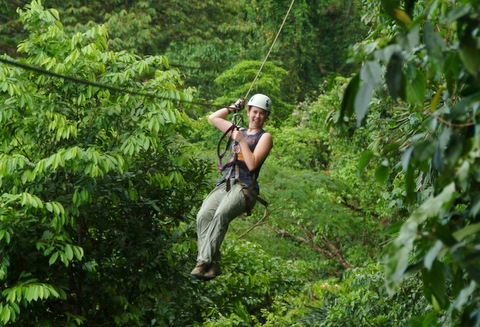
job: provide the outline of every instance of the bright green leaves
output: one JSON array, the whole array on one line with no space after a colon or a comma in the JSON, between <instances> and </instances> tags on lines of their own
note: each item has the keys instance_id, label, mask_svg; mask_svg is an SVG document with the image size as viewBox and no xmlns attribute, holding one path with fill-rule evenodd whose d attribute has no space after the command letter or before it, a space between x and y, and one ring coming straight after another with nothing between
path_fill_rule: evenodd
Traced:
<instances>
[{"instance_id":1,"label":"bright green leaves","mask_svg":"<svg viewBox=\"0 0 480 327\"><path fill-rule=\"evenodd\" d=\"M362 175L364 171L364 170L367 166L372 158L374 157L374 153L372 151L368 150L361 155L358 161L358 171L360 175Z\"/></svg>"},{"instance_id":2,"label":"bright green leaves","mask_svg":"<svg viewBox=\"0 0 480 327\"><path fill-rule=\"evenodd\" d=\"M385 11L391 18L395 19L397 23L401 24L402 26L406 26L410 25L412 21L410 17L412 11L416 0L409 0L405 1L406 12L400 9L400 0L380 0L383 6Z\"/></svg>"},{"instance_id":3,"label":"bright green leaves","mask_svg":"<svg viewBox=\"0 0 480 327\"><path fill-rule=\"evenodd\" d=\"M45 256L50 255L49 261L49 265L52 265L56 263L58 259L67 267L69 266L71 262L75 259L81 261L84 255L84 251L81 247L73 245L66 243L62 243L58 242L53 246L47 246L44 252Z\"/></svg>"},{"instance_id":4,"label":"bright green leaves","mask_svg":"<svg viewBox=\"0 0 480 327\"><path fill-rule=\"evenodd\" d=\"M367 61L363 64L360 75L352 78L345 92L341 109L341 116L349 116L355 113L357 117L357 125L361 125L368 111L368 108L375 90L382 92L382 79L385 79L385 85L391 97L395 100L402 100L411 102L418 106L423 106L426 89L426 78L424 73L413 63L407 63L404 57L404 53L409 53L415 51L418 45L420 32L418 28L412 28L409 32L404 35L397 36L398 45L390 45L382 49L378 49L373 53L376 59Z\"/></svg>"},{"instance_id":5,"label":"bright green leaves","mask_svg":"<svg viewBox=\"0 0 480 327\"><path fill-rule=\"evenodd\" d=\"M347 87L340 112L346 116L357 114L357 124L369 121L368 104L373 77L365 72L379 71L384 84L379 88L373 87L373 95L392 131L373 143L358 160L361 173L374 157L380 162L375 171L376 180L381 182L402 183L402 201L412 206L410 217L403 225L388 249L386 265L387 285L391 295L397 291L406 275L421 271L425 297L437 312L453 325L459 315L474 317L464 321L465 325L479 324L476 308L479 296L472 293L472 282L480 282L480 268L478 252L480 229L477 217L480 211L479 142L478 114L480 99L480 33L480 9L478 1L449 2L391 1L381 1L384 11L396 24L388 39L376 38L370 42L378 46L363 63L361 75L356 75ZM423 320L423 326L436 321L433 314ZM371 65L372 60L378 62L385 72ZM395 170L395 174L390 174L388 166Z\"/></svg>"},{"instance_id":6,"label":"bright green leaves","mask_svg":"<svg viewBox=\"0 0 480 327\"><path fill-rule=\"evenodd\" d=\"M17 316L20 312L20 308L16 302L12 302L14 303L0 303L0 320L3 324L7 324L10 321L15 321L15 320Z\"/></svg>"},{"instance_id":7,"label":"bright green leaves","mask_svg":"<svg viewBox=\"0 0 480 327\"><path fill-rule=\"evenodd\" d=\"M419 226L425 223L428 218L434 218L448 211L451 204L457 195L454 184L451 184L442 191L438 196L430 198L426 201L416 210L412 214L408 220L402 226L399 235L389 247L385 266L387 278L387 288L392 295L397 289L404 277L404 275L410 263L409 259L419 232ZM424 246L420 249L423 251L430 248Z\"/></svg>"},{"instance_id":8,"label":"bright green leaves","mask_svg":"<svg viewBox=\"0 0 480 327\"><path fill-rule=\"evenodd\" d=\"M390 171L389 167L388 160L384 159L377 167L375 171L375 177L378 182L382 184L386 182L388 180Z\"/></svg>"},{"instance_id":9,"label":"bright green leaves","mask_svg":"<svg viewBox=\"0 0 480 327\"><path fill-rule=\"evenodd\" d=\"M33 1L30 10L20 11L22 21L28 25L31 35L18 46L23 58L15 61L67 76L63 78L37 70L28 71L1 63L0 68L0 251L0 280L9 279L0 298L0 322L18 321L22 324L24 316L41 321L47 311L64 322L68 315L55 300L66 299L60 289L69 284L69 299L82 297L75 285L80 285L98 303L107 298L120 298L128 289L138 289L147 274L151 274L149 285L156 285L156 279L168 269L162 261L162 252L174 242L169 236L177 222L185 220L199 200L198 193L203 191L206 167L204 162L192 165L184 136L188 134L189 118L177 109L182 100L193 100L193 90L186 88L181 90L182 76L178 70L168 70L168 59L163 56L141 57L133 53L107 51L108 32L105 26L92 26L84 32L67 37L54 11L45 11L39 2ZM134 320L127 311L132 305L126 298L115 315L122 318L127 325ZM113 288L101 294L97 294L100 279L111 277ZM98 312L98 307L86 305L77 312ZM147 298L142 291L131 302L140 303ZM36 302L42 301L42 310L35 310ZM51 286L38 281L51 280ZM136 277L123 280L127 274ZM105 319L111 322L110 312ZM24 283L26 275L31 282ZM95 264L102 261L102 268Z\"/></svg>"},{"instance_id":10,"label":"bright green leaves","mask_svg":"<svg viewBox=\"0 0 480 327\"><path fill-rule=\"evenodd\" d=\"M60 299L65 299L66 295L64 291L56 288L49 284L41 283L34 279L30 279L22 282L14 286L9 288L2 291L2 295L4 298L7 304L20 303L24 300L27 302L59 298ZM11 319L2 318L2 313L6 316L5 312L0 313L0 319L5 323ZM19 310L15 313L19 314Z\"/></svg>"}]
</instances>

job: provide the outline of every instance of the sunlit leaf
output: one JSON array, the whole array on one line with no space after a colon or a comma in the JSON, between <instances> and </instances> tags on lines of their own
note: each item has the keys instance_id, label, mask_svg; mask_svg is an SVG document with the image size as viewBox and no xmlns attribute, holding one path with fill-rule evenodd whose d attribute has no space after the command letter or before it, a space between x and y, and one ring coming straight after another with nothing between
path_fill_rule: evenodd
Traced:
<instances>
[{"instance_id":1,"label":"sunlit leaf","mask_svg":"<svg viewBox=\"0 0 480 327\"><path fill-rule=\"evenodd\" d=\"M374 86L381 85L382 81L381 77L382 75L382 69L380 65L377 61L368 61L363 65L361 70L360 75L361 80L365 82Z\"/></svg>"},{"instance_id":2,"label":"sunlit leaf","mask_svg":"<svg viewBox=\"0 0 480 327\"><path fill-rule=\"evenodd\" d=\"M386 264L387 287L390 294L393 294L405 276L404 274L408 266L410 254L414 247L414 243L417 238L419 225L425 222L430 217L438 217L447 210L453 200L456 196L456 192L454 182L443 189L441 193L434 197L429 198L416 210L412 214L408 220L403 225L398 236L390 248Z\"/></svg>"},{"instance_id":3,"label":"sunlit leaf","mask_svg":"<svg viewBox=\"0 0 480 327\"><path fill-rule=\"evenodd\" d=\"M371 159L374 155L372 151L368 150L369 151L365 151L360 157L358 161L358 170L359 174L361 174L363 173L366 166L367 166Z\"/></svg>"},{"instance_id":4,"label":"sunlit leaf","mask_svg":"<svg viewBox=\"0 0 480 327\"><path fill-rule=\"evenodd\" d=\"M434 260L436 260L438 254L439 254L443 247L443 243L441 241L437 240L434 245L434 246L430 248L430 249L426 255L424 261L424 266L429 270L431 270Z\"/></svg>"},{"instance_id":5,"label":"sunlit leaf","mask_svg":"<svg viewBox=\"0 0 480 327\"><path fill-rule=\"evenodd\" d=\"M392 10L396 19L402 22L406 25L409 25L412 21L410 17L403 11L397 8L396 8Z\"/></svg>"},{"instance_id":6,"label":"sunlit leaf","mask_svg":"<svg viewBox=\"0 0 480 327\"><path fill-rule=\"evenodd\" d=\"M476 223L476 224L467 225L467 226L457 231L456 231L452 234L455 239L459 242L463 240L465 238L470 235L475 234L480 232L480 223Z\"/></svg>"}]
</instances>

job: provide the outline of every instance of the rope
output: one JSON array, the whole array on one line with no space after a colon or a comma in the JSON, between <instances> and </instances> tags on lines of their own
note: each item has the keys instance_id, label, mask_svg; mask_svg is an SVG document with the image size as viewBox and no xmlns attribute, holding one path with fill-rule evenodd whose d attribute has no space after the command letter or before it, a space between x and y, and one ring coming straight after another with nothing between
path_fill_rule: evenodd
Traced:
<instances>
[{"instance_id":1,"label":"rope","mask_svg":"<svg viewBox=\"0 0 480 327\"><path fill-rule=\"evenodd\" d=\"M278 31L267 54L258 71L251 85L244 98L247 99L249 94L251 91L254 85L260 74L260 73L264 66L276 42L282 29L285 24L286 20L287 19L295 1L296 0L292 0L292 1L288 10Z\"/></svg>"}]
</instances>

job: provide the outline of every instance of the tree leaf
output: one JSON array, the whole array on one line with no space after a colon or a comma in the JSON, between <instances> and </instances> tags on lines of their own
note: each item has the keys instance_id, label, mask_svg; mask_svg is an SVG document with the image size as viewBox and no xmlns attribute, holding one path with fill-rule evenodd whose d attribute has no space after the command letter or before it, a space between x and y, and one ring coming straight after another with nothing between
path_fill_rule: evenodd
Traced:
<instances>
[{"instance_id":1,"label":"tree leaf","mask_svg":"<svg viewBox=\"0 0 480 327\"><path fill-rule=\"evenodd\" d=\"M413 65L409 65L409 69L407 71L407 75L406 79L409 81L406 86L407 96L407 101L416 105L420 107L423 107L425 99L426 88L427 88L426 78L423 72L417 69Z\"/></svg>"},{"instance_id":2,"label":"tree leaf","mask_svg":"<svg viewBox=\"0 0 480 327\"><path fill-rule=\"evenodd\" d=\"M455 184L451 183L446 187L437 196L428 198L419 208L414 211L407 221L403 224L399 235L394 241L389 249L386 260L385 268L387 281L387 289L389 294L393 294L405 276L405 272L409 264L409 260L410 254L414 247L414 243L418 236L418 226L426 221L430 217L439 217L448 209L456 195Z\"/></svg>"},{"instance_id":3,"label":"tree leaf","mask_svg":"<svg viewBox=\"0 0 480 327\"><path fill-rule=\"evenodd\" d=\"M358 173L361 175L373 156L374 156L373 152L369 150L367 150L361 155L358 161Z\"/></svg>"},{"instance_id":4,"label":"tree leaf","mask_svg":"<svg viewBox=\"0 0 480 327\"><path fill-rule=\"evenodd\" d=\"M438 261L434 261L432 268L429 270L426 269L422 270L422 274L424 286L424 290L426 298L434 305L435 310L439 310L444 309L448 302L446 295L445 273L446 266Z\"/></svg>"},{"instance_id":5,"label":"tree leaf","mask_svg":"<svg viewBox=\"0 0 480 327\"><path fill-rule=\"evenodd\" d=\"M434 261L437 258L438 252L439 254L443 247L443 243L439 240L437 240L434 245L427 253L424 260L424 266L429 270L431 269Z\"/></svg>"},{"instance_id":6,"label":"tree leaf","mask_svg":"<svg viewBox=\"0 0 480 327\"><path fill-rule=\"evenodd\" d=\"M361 126L363 121L365 117L370 103L372 98L373 90L373 85L368 83L362 82L355 97L355 103L354 101L355 110L357 121L357 126Z\"/></svg>"},{"instance_id":7,"label":"tree leaf","mask_svg":"<svg viewBox=\"0 0 480 327\"><path fill-rule=\"evenodd\" d=\"M393 11L395 19L396 17L397 21L399 21L407 25L411 24L412 21L408 14L402 10L395 8Z\"/></svg>"},{"instance_id":8,"label":"tree leaf","mask_svg":"<svg viewBox=\"0 0 480 327\"><path fill-rule=\"evenodd\" d=\"M474 76L474 77L478 77L479 72L480 68L480 60L477 59L480 57L480 51L477 47L477 43L476 39L472 37L474 26L469 25L469 22L463 24L459 24L459 33L461 34L459 37L460 41L459 50L459 56L468 72ZM462 25L467 25L465 26L462 29Z\"/></svg>"},{"instance_id":9,"label":"tree leaf","mask_svg":"<svg viewBox=\"0 0 480 327\"><path fill-rule=\"evenodd\" d=\"M357 73L350 81L346 89L342 99L340 114L340 123L343 123L343 117L351 117L354 111L356 94L358 93L359 84L360 82L360 77Z\"/></svg>"},{"instance_id":10,"label":"tree leaf","mask_svg":"<svg viewBox=\"0 0 480 327\"><path fill-rule=\"evenodd\" d=\"M448 14L447 18L448 24L451 24L456 21L463 17L467 16L472 8L473 7L469 4L465 4L459 3L458 4L454 6L453 10L451 10Z\"/></svg>"},{"instance_id":11,"label":"tree leaf","mask_svg":"<svg viewBox=\"0 0 480 327\"><path fill-rule=\"evenodd\" d=\"M397 99L399 98L405 100L405 78L403 72L403 61L402 57L398 52L393 53L387 66L386 76L386 81L389 92L393 99Z\"/></svg>"},{"instance_id":12,"label":"tree leaf","mask_svg":"<svg viewBox=\"0 0 480 327\"><path fill-rule=\"evenodd\" d=\"M427 51L429 57L433 58L438 61L443 60L443 52L446 46L445 42L441 36L436 32L434 27L431 22L426 22L423 32L424 34L424 41Z\"/></svg>"},{"instance_id":13,"label":"tree leaf","mask_svg":"<svg viewBox=\"0 0 480 327\"><path fill-rule=\"evenodd\" d=\"M382 78L381 80L382 73L382 69L378 61L369 61L365 63L364 64L360 72L360 77L362 81L372 85L374 86L381 85L382 83Z\"/></svg>"},{"instance_id":14,"label":"tree leaf","mask_svg":"<svg viewBox=\"0 0 480 327\"><path fill-rule=\"evenodd\" d=\"M73 252L72 248L70 244L65 244L65 248L64 249L65 255L68 260L72 260L73 258Z\"/></svg>"},{"instance_id":15,"label":"tree leaf","mask_svg":"<svg viewBox=\"0 0 480 327\"><path fill-rule=\"evenodd\" d=\"M379 165L378 165L375 171L375 177L378 183L383 184L387 181L390 173L390 169L389 167L388 160L386 159Z\"/></svg>"},{"instance_id":16,"label":"tree leaf","mask_svg":"<svg viewBox=\"0 0 480 327\"><path fill-rule=\"evenodd\" d=\"M455 239L459 242L460 242L466 238L468 236L480 232L480 223L476 223L476 224L467 225L467 226L457 231L456 231L452 234Z\"/></svg>"},{"instance_id":17,"label":"tree leaf","mask_svg":"<svg viewBox=\"0 0 480 327\"><path fill-rule=\"evenodd\" d=\"M50 258L49 261L49 265L51 265L55 263L58 258L58 254L59 256L58 252L54 252Z\"/></svg>"}]
</instances>

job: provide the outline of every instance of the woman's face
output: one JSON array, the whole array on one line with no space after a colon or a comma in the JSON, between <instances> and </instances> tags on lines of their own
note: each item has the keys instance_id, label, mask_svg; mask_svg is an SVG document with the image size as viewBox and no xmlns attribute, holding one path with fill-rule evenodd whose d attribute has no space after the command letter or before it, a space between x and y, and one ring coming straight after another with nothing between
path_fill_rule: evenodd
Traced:
<instances>
[{"instance_id":1,"label":"woman's face","mask_svg":"<svg viewBox=\"0 0 480 327\"><path fill-rule=\"evenodd\" d=\"M249 127L252 128L262 128L264 123L267 119L268 116L266 111L258 107L252 106L250 106L247 110L247 116L249 120Z\"/></svg>"}]
</instances>

